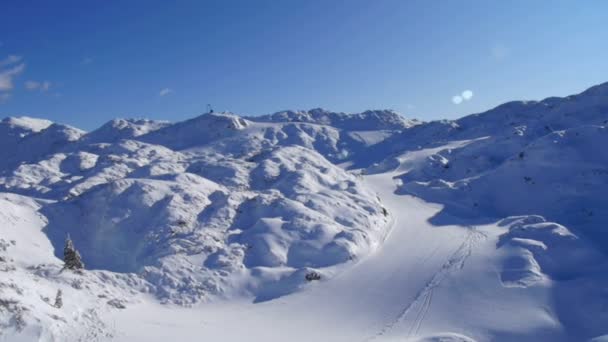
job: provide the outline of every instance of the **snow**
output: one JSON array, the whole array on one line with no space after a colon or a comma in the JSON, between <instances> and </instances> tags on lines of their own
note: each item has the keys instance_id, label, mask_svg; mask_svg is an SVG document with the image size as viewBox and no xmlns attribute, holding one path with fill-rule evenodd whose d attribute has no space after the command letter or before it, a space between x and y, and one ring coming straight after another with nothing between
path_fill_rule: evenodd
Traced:
<instances>
[{"instance_id":1,"label":"snow","mask_svg":"<svg viewBox=\"0 0 608 342\"><path fill-rule=\"evenodd\" d=\"M162 146L122 139L112 143L91 142L86 136L82 141L32 164L24 163L0 181L5 190L52 200L40 210L49 221L45 229L55 248L55 255L60 258L63 241L68 233L84 251L83 258L89 268L124 273L136 273L149 282L156 296L163 301L185 304L238 294L255 296L264 301L298 289L310 267L325 268L360 258L378 247L387 227L387 219L375 194L361 185L359 179L332 164L314 150L292 145L281 146L246 160L212 152L207 148L178 152ZM206 115L204 121L240 123L229 115ZM229 140L235 126L225 126ZM297 277L297 281L286 281L290 277Z\"/></svg>"},{"instance_id":2,"label":"snow","mask_svg":"<svg viewBox=\"0 0 608 342\"><path fill-rule=\"evenodd\" d=\"M248 122L244 119L232 114L225 114L207 113L195 118L156 130L140 137L142 141L165 146L175 150L180 150L195 146L200 146L215 140L228 137L234 134L248 126Z\"/></svg>"},{"instance_id":3,"label":"snow","mask_svg":"<svg viewBox=\"0 0 608 342\"><path fill-rule=\"evenodd\" d=\"M143 119L115 119L108 122L99 128L87 134L84 139L92 143L97 143L104 142L109 143L116 142L121 139L131 139L157 130L169 126L168 122Z\"/></svg>"},{"instance_id":4,"label":"snow","mask_svg":"<svg viewBox=\"0 0 608 342\"><path fill-rule=\"evenodd\" d=\"M595 147L608 143L605 126L582 126L575 128L550 133L513 152L507 159L492 158L501 162L487 168L488 163L480 160L488 155L482 151L497 146L490 141L483 140L456 150L446 149L434 155L444 157L446 161L438 163L430 160L423 166L404 176L405 184L401 190L433 201L438 201L449 204L446 211L474 217L480 212L489 217L500 217L533 213L577 228L577 231L598 242L598 246L605 248L608 241L606 233L602 228L607 216L603 196L608 190L608 153ZM430 181L440 177L447 182L441 183ZM450 168L446 169L444 165L449 162ZM477 167L483 172L473 171ZM477 160L469 163L471 159Z\"/></svg>"},{"instance_id":5,"label":"snow","mask_svg":"<svg viewBox=\"0 0 608 342\"><path fill-rule=\"evenodd\" d=\"M185 339L194 336L236 341L244 339L305 341L317 339L337 341L395 341L399 340L426 341L553 340L557 341L582 340L600 334L605 317L579 313L590 325L595 324L595 329L586 335L568 335L570 327L561 325L572 317L554 302L554 286L547 277L543 283L531 284L528 288L505 286L495 270L502 270L508 254L522 254L514 251L496 253L496 244L508 245L523 225L544 221L541 217L519 217L483 226L468 226L458 225L439 227L429 224L428 219L441 210L440 206L429 204L413 197L395 195L391 174L368 176L366 181L379 191L384 203L394 215L393 229L384 246L361 262L326 282L312 284L300 292L272 301L254 304L244 301L207 304L187 309L162 307L149 303L119 313L114 319L118 322L130 322L117 327L123 333L114 337L118 341L140 340L159 341L169 338ZM557 225L549 223L551 235L530 234L550 245L552 235L563 236L568 242L573 236ZM599 294L579 296L571 290L561 298L568 300L588 300ZM584 250L591 250L589 246L579 245ZM593 305L596 315L602 311ZM580 327L574 327L574 332L581 332Z\"/></svg>"},{"instance_id":6,"label":"snow","mask_svg":"<svg viewBox=\"0 0 608 342\"><path fill-rule=\"evenodd\" d=\"M75 340L101 338L108 335L107 325L101 320L100 315L104 310L112 310L105 306L108 299L130 302L134 293L144 291L145 287L142 281L133 276L99 272L90 272L80 275L67 271L61 271L61 261L53 256L53 247L42 231L47 220L37 212L43 203L30 198L12 194L1 194L0 199L0 271L3 275L0 279L0 341L30 341L35 340L46 341ZM58 290L63 291L64 305L61 309L54 306L55 297Z\"/></svg>"},{"instance_id":7,"label":"snow","mask_svg":"<svg viewBox=\"0 0 608 342\"><path fill-rule=\"evenodd\" d=\"M173 123L118 118L89 133L71 127L31 118L7 118L0 123L0 289L0 341L153 341L205 339L231 341L253 340L408 341L598 341L606 338L608 271L605 197L608 154L597 146L606 145L607 83L576 95L533 102L512 102L453 121L420 122L406 119L392 111L369 111L353 115L319 109L281 112L266 116L245 118L231 113L208 113L183 122ZM62 269L62 249L68 233L88 268L81 273ZM63 295L63 307L53 305L59 289Z\"/></svg>"},{"instance_id":8,"label":"snow","mask_svg":"<svg viewBox=\"0 0 608 342\"><path fill-rule=\"evenodd\" d=\"M2 120L2 125L5 126L5 125L13 129L20 129L26 132L38 132L46 128L52 124L52 121L41 119L33 118L25 116L19 117L12 117L6 118Z\"/></svg>"},{"instance_id":9,"label":"snow","mask_svg":"<svg viewBox=\"0 0 608 342\"><path fill-rule=\"evenodd\" d=\"M391 110L371 110L355 114L349 114L332 112L319 108L306 111L285 111L279 112L269 115L265 115L254 117L248 117L249 120L261 122L302 122L319 124L332 126L343 130L358 131L399 130L411 127L420 123L416 120L407 120L398 113Z\"/></svg>"}]
</instances>

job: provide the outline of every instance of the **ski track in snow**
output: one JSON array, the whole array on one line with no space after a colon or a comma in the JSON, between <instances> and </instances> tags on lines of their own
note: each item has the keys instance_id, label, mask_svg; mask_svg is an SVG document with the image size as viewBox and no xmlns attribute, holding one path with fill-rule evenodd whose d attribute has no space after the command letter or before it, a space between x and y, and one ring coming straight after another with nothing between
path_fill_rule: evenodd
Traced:
<instances>
[{"instance_id":1,"label":"ski track in snow","mask_svg":"<svg viewBox=\"0 0 608 342\"><path fill-rule=\"evenodd\" d=\"M409 304L404 308L394 320L390 322L377 334L366 341L372 341L386 334L399 324L410 321L407 337L414 336L418 334L431 306L433 297L434 290L451 274L463 268L467 259L472 253L474 248L479 242L487 237L484 233L477 230L473 226L469 226L464 240L458 248L432 277ZM435 248L423 262L431 258L437 250Z\"/></svg>"}]
</instances>

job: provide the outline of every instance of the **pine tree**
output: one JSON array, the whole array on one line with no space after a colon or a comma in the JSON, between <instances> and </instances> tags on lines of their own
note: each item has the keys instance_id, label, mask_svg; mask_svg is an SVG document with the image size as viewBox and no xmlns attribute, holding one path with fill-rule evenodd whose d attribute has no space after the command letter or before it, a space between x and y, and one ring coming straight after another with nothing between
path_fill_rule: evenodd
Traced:
<instances>
[{"instance_id":1,"label":"pine tree","mask_svg":"<svg viewBox=\"0 0 608 342\"><path fill-rule=\"evenodd\" d=\"M57 308L61 308L63 305L62 295L62 291L60 288L57 292L54 305Z\"/></svg>"},{"instance_id":2,"label":"pine tree","mask_svg":"<svg viewBox=\"0 0 608 342\"><path fill-rule=\"evenodd\" d=\"M68 235L66 239L64 250L64 268L75 270L84 269L84 264L81 259L80 253L76 250L72 241Z\"/></svg>"}]
</instances>

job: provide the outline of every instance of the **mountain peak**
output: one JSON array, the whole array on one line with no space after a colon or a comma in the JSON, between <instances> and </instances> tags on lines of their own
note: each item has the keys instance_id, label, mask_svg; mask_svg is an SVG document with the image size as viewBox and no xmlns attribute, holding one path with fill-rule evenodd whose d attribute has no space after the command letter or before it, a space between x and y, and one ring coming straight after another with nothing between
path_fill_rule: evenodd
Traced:
<instances>
[{"instance_id":1,"label":"mountain peak","mask_svg":"<svg viewBox=\"0 0 608 342\"><path fill-rule=\"evenodd\" d=\"M122 139L131 139L154 131L170 125L165 121L158 121L146 119L114 119L109 121L99 128L87 134L86 138L88 142L113 142Z\"/></svg>"},{"instance_id":2,"label":"mountain peak","mask_svg":"<svg viewBox=\"0 0 608 342\"><path fill-rule=\"evenodd\" d=\"M248 117L249 120L261 122L273 122L277 123L284 122L299 122L333 126L340 129L367 131L370 130L401 130L417 124L417 120L407 120L400 114L392 110L369 110L359 113L332 112L321 108L314 108L306 111L300 110L296 111L290 110L282 111L271 114L254 117Z\"/></svg>"},{"instance_id":3,"label":"mountain peak","mask_svg":"<svg viewBox=\"0 0 608 342\"><path fill-rule=\"evenodd\" d=\"M20 116L16 117L7 117L1 120L1 124L11 127L27 131L34 132L38 132L50 126L53 122L49 120L43 119L34 118L26 116Z\"/></svg>"}]
</instances>

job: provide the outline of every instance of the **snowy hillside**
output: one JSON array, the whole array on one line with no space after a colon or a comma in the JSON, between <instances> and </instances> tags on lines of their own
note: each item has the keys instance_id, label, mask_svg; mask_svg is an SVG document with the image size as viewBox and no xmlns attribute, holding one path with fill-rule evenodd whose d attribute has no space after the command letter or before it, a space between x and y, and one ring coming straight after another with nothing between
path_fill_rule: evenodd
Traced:
<instances>
[{"instance_id":1,"label":"snowy hillside","mask_svg":"<svg viewBox=\"0 0 608 342\"><path fill-rule=\"evenodd\" d=\"M41 230L48 221L37 211L46 203L18 195L3 193L0 197L0 271L2 275L0 282L0 339L11 341L48 341L89 339L94 340L108 337L111 330L100 316L104 311L114 311L116 307L133 301L133 294L145 292L147 286L144 281L134 275L97 271L88 271L84 273L76 273L62 270L63 262L53 256L53 247ZM66 300L65 304L57 305L58 290Z\"/></svg>"},{"instance_id":2,"label":"snowy hillside","mask_svg":"<svg viewBox=\"0 0 608 342\"><path fill-rule=\"evenodd\" d=\"M349 114L332 112L318 108L307 111L286 111L278 112L273 114L254 117L250 117L249 120L260 122L301 122L332 126L339 129L354 131L391 130L402 130L414 126L420 122L416 120L407 120L399 114L391 110L383 110L367 111L355 114Z\"/></svg>"},{"instance_id":3,"label":"snowy hillside","mask_svg":"<svg viewBox=\"0 0 608 342\"><path fill-rule=\"evenodd\" d=\"M208 113L177 123L116 118L88 134L72 127L27 117L3 119L0 129L0 340L13 341L152 341L205 339L238 341L253 337L257 340L316 340L363 341L380 340L447 341L582 341L608 334L605 323L608 319L608 213L605 196L608 191L608 154L599 147L608 143L608 82L567 98L551 98L536 102L510 102L488 111L452 121L423 122L406 119L392 111L368 111L354 115L320 110L282 112L258 117L243 117L229 113ZM69 236L82 256L85 271L62 269L65 240Z\"/></svg>"},{"instance_id":4,"label":"snowy hillside","mask_svg":"<svg viewBox=\"0 0 608 342\"><path fill-rule=\"evenodd\" d=\"M9 118L5 119L0 122L0 132L2 136L1 140L3 148L0 151L0 166L3 173L11 170L18 165L25 162L34 162L57 150L68 146L79 139L84 135L84 131L68 126L51 123L45 120L34 119L23 117L19 118Z\"/></svg>"},{"instance_id":5,"label":"snowy hillside","mask_svg":"<svg viewBox=\"0 0 608 342\"><path fill-rule=\"evenodd\" d=\"M108 143L115 142L121 139L131 139L162 128L168 126L169 122L161 122L143 119L114 119L88 134L82 139L90 143L100 143L104 142Z\"/></svg>"},{"instance_id":6,"label":"snowy hillside","mask_svg":"<svg viewBox=\"0 0 608 342\"><path fill-rule=\"evenodd\" d=\"M608 191L608 153L603 149L596 148L608 144L608 132L604 126L582 126L549 133L516 150L511 149L511 157L482 172L466 169L475 167L475 162L469 162L477 156L485 156L479 149L490 148L473 146L489 144L484 140L450 151L442 151L435 155L446 158L440 160L441 166L433 166L431 161L423 168L403 177L406 181L403 190L427 199L449 204L447 209L468 217L482 215L494 217L535 213L574 227L599 243L599 247L608 248L608 232L604 228L608 218L608 210L604 196Z\"/></svg>"}]
</instances>

